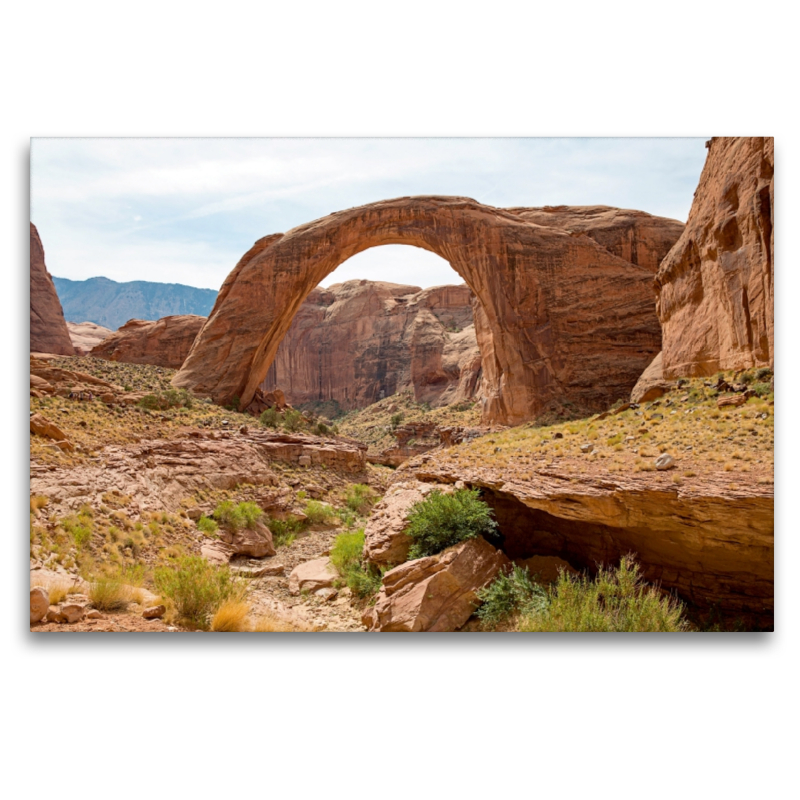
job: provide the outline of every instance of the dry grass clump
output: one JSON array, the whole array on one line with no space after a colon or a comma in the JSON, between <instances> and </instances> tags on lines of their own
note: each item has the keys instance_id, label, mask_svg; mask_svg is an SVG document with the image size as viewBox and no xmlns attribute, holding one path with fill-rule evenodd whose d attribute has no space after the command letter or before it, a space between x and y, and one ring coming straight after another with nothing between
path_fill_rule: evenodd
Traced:
<instances>
[{"instance_id":1,"label":"dry grass clump","mask_svg":"<svg viewBox=\"0 0 800 800\"><path fill-rule=\"evenodd\" d=\"M112 574L99 577L89 583L89 598L92 604L96 609L109 612L125 610L133 600L133 594L132 587L124 582L121 574Z\"/></svg>"},{"instance_id":2,"label":"dry grass clump","mask_svg":"<svg viewBox=\"0 0 800 800\"><path fill-rule=\"evenodd\" d=\"M289 623L269 614L262 614L254 620L252 627L252 632L311 632L311 628L300 623Z\"/></svg>"},{"instance_id":3,"label":"dry grass clump","mask_svg":"<svg viewBox=\"0 0 800 800\"><path fill-rule=\"evenodd\" d=\"M250 611L250 605L242 600L230 599L222 603L213 615L211 619L210 630L216 632L241 632L250 630L250 626L248 618Z\"/></svg>"},{"instance_id":4,"label":"dry grass clump","mask_svg":"<svg viewBox=\"0 0 800 800\"><path fill-rule=\"evenodd\" d=\"M35 585L40 586L48 592L50 605L56 605L62 602L71 594L79 593L80 589L74 582L64 578L49 577L37 579Z\"/></svg>"}]
</instances>

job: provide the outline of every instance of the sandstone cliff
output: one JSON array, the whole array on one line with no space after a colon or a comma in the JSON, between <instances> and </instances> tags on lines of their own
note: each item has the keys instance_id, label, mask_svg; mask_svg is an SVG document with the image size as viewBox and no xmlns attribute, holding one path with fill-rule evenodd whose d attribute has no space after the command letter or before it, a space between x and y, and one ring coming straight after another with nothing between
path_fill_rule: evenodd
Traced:
<instances>
[{"instance_id":1,"label":"sandstone cliff","mask_svg":"<svg viewBox=\"0 0 800 800\"><path fill-rule=\"evenodd\" d=\"M663 261L656 276L657 308L663 331L663 372L666 379L767 365L774 363L773 204L774 139L765 137L717 138L710 140L709 151L684 233Z\"/></svg>"},{"instance_id":2,"label":"sandstone cliff","mask_svg":"<svg viewBox=\"0 0 800 800\"><path fill-rule=\"evenodd\" d=\"M114 332L109 329L91 322L76 323L68 321L66 324L70 337L72 343L75 349L76 355L86 355L97 345Z\"/></svg>"},{"instance_id":3,"label":"sandstone cliff","mask_svg":"<svg viewBox=\"0 0 800 800\"><path fill-rule=\"evenodd\" d=\"M30 350L34 352L42 352L73 356L74 351L61 307L52 279L45 266L44 251L38 232L34 224L30 222Z\"/></svg>"},{"instance_id":4,"label":"sandstone cliff","mask_svg":"<svg viewBox=\"0 0 800 800\"><path fill-rule=\"evenodd\" d=\"M480 378L480 358L473 325L469 290L465 285L434 287L423 291L418 287L362 280L355 280L313 290L300 308L279 348L262 387L266 392L280 387L291 404L334 400L345 410L361 408L399 391L410 390L416 401L438 406L473 398Z\"/></svg>"},{"instance_id":5,"label":"sandstone cliff","mask_svg":"<svg viewBox=\"0 0 800 800\"><path fill-rule=\"evenodd\" d=\"M205 317L193 315L168 316L156 321L131 320L106 338L92 349L90 354L95 357L130 363L157 365L177 369L182 365L198 333L206 321Z\"/></svg>"}]
</instances>

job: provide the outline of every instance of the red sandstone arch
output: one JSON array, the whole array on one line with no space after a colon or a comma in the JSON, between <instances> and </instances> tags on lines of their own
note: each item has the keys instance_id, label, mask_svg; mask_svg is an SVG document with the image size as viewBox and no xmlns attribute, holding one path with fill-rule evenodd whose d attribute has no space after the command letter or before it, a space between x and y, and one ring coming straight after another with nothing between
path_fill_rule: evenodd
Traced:
<instances>
[{"instance_id":1,"label":"red sandstone arch","mask_svg":"<svg viewBox=\"0 0 800 800\"><path fill-rule=\"evenodd\" d=\"M214 308L173 383L224 404L239 396L242 409L247 406L265 375L292 319L309 292L346 259L372 246L404 243L430 250L449 262L477 296L476 328L484 366L484 420L515 424L536 417L556 398L593 408L626 395L660 347L660 329L656 315L652 279L659 262L682 232L683 224L639 212L599 207L502 210L466 198L424 196L399 198L338 212L287 232L262 238L246 253L224 282Z\"/></svg>"}]
</instances>

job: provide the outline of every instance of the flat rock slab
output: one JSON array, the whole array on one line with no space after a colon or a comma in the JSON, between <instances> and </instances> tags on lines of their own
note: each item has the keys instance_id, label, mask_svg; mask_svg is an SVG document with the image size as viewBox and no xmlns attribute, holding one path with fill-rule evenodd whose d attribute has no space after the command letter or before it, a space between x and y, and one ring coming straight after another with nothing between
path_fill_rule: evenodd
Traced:
<instances>
[{"instance_id":1,"label":"flat rock slab","mask_svg":"<svg viewBox=\"0 0 800 800\"><path fill-rule=\"evenodd\" d=\"M335 580L339 578L338 573L331 564L329 558L322 558L305 562L295 567L289 578L289 590L292 595L299 595L302 591L315 592L320 589L332 587Z\"/></svg>"}]
</instances>

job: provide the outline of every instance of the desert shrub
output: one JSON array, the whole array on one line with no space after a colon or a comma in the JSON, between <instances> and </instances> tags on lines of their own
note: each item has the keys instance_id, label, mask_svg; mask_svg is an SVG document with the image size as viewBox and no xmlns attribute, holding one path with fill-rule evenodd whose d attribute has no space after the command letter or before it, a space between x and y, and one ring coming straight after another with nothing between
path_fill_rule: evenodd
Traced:
<instances>
[{"instance_id":1,"label":"desert shrub","mask_svg":"<svg viewBox=\"0 0 800 800\"><path fill-rule=\"evenodd\" d=\"M751 389L756 396L761 397L765 397L769 395L772 391L769 383L765 382L759 382L751 385Z\"/></svg>"},{"instance_id":2,"label":"desert shrub","mask_svg":"<svg viewBox=\"0 0 800 800\"><path fill-rule=\"evenodd\" d=\"M756 370L755 375L756 380L760 382L766 382L771 380L773 376L773 371L768 367L763 367Z\"/></svg>"},{"instance_id":3,"label":"desert shrub","mask_svg":"<svg viewBox=\"0 0 800 800\"><path fill-rule=\"evenodd\" d=\"M210 618L227 600L241 600L244 593L242 583L234 577L227 566L215 567L199 556L183 556L173 563L157 568L154 573L154 580L157 590L172 601L179 616L184 622L201 629L208 629Z\"/></svg>"},{"instance_id":4,"label":"desert shrub","mask_svg":"<svg viewBox=\"0 0 800 800\"><path fill-rule=\"evenodd\" d=\"M517 614L528 614L545 609L548 603L547 591L543 587L532 580L527 569L515 565L509 574L501 574L490 584L476 593L481 605L476 612L483 628L492 629Z\"/></svg>"},{"instance_id":5,"label":"desert shrub","mask_svg":"<svg viewBox=\"0 0 800 800\"><path fill-rule=\"evenodd\" d=\"M273 428L277 427L279 420L279 413L276 407L268 408L260 414L259 420L260 424L266 427Z\"/></svg>"},{"instance_id":6,"label":"desert shrub","mask_svg":"<svg viewBox=\"0 0 800 800\"><path fill-rule=\"evenodd\" d=\"M167 410L171 408L185 408L190 409L193 405L193 396L185 389L169 389L147 395L139 401L138 405L148 410Z\"/></svg>"},{"instance_id":7,"label":"desert shrub","mask_svg":"<svg viewBox=\"0 0 800 800\"><path fill-rule=\"evenodd\" d=\"M197 523L197 528L202 532L210 536L214 535L218 529L217 523L212 519L202 514Z\"/></svg>"},{"instance_id":8,"label":"desert shrub","mask_svg":"<svg viewBox=\"0 0 800 800\"><path fill-rule=\"evenodd\" d=\"M224 601L222 604L212 616L210 626L211 631L218 632L240 632L249 630L249 624L248 617L250 610L249 604L240 600L233 599Z\"/></svg>"},{"instance_id":9,"label":"desert shrub","mask_svg":"<svg viewBox=\"0 0 800 800\"><path fill-rule=\"evenodd\" d=\"M330 557L331 563L338 572L352 592L359 597L366 597L376 594L380 589L382 577L380 571L368 566L362 566L362 557L365 538L364 529L358 531L343 533L337 537L331 550Z\"/></svg>"},{"instance_id":10,"label":"desert shrub","mask_svg":"<svg viewBox=\"0 0 800 800\"><path fill-rule=\"evenodd\" d=\"M408 558L413 559L436 554L453 545L480 535L493 535L497 528L491 508L479 498L478 490L460 489L450 494L446 494L438 490L434 490L423 500L413 505L408 515L409 524L406 533L413 539Z\"/></svg>"},{"instance_id":11,"label":"desert shrub","mask_svg":"<svg viewBox=\"0 0 800 800\"><path fill-rule=\"evenodd\" d=\"M246 501L237 504L230 500L226 500L217 505L212 515L217 522L227 528L234 530L239 530L243 528L253 528L258 520L262 517L264 512L254 503Z\"/></svg>"},{"instance_id":12,"label":"desert shrub","mask_svg":"<svg viewBox=\"0 0 800 800\"><path fill-rule=\"evenodd\" d=\"M44 508L48 503L48 497L41 495L35 495L30 497L30 508L31 512Z\"/></svg>"},{"instance_id":13,"label":"desert shrub","mask_svg":"<svg viewBox=\"0 0 800 800\"><path fill-rule=\"evenodd\" d=\"M306 504L304 511L310 524L326 524L332 521L336 514L335 510L329 505L316 500L309 500Z\"/></svg>"},{"instance_id":14,"label":"desert shrub","mask_svg":"<svg viewBox=\"0 0 800 800\"><path fill-rule=\"evenodd\" d=\"M133 588L128 581L128 577L121 569L114 572L98 576L89 583L88 595L92 604L96 609L109 612L122 610L126 609L133 599Z\"/></svg>"},{"instance_id":15,"label":"desert shrub","mask_svg":"<svg viewBox=\"0 0 800 800\"><path fill-rule=\"evenodd\" d=\"M556 584L551 588L549 602L543 609L535 609L523 615L518 627L521 631L539 631L674 632L689 630L689 625L685 620L683 605L673 597L663 595L656 587L646 584L641 577L640 567L631 554L623 557L617 568L602 568L594 579L583 576L574 576L562 571Z\"/></svg>"},{"instance_id":16,"label":"desert shrub","mask_svg":"<svg viewBox=\"0 0 800 800\"><path fill-rule=\"evenodd\" d=\"M394 430L400 425L404 418L404 414L401 412L391 415L390 421L391 429Z\"/></svg>"},{"instance_id":17,"label":"desert shrub","mask_svg":"<svg viewBox=\"0 0 800 800\"><path fill-rule=\"evenodd\" d=\"M288 517L286 520L272 519L266 524L273 535L273 544L277 547L291 546L302 526L299 520L293 517Z\"/></svg>"},{"instance_id":18,"label":"desert shrub","mask_svg":"<svg viewBox=\"0 0 800 800\"><path fill-rule=\"evenodd\" d=\"M290 432L296 432L302 429L304 422L302 413L293 409L287 409L283 415L283 425L286 430Z\"/></svg>"},{"instance_id":19,"label":"desert shrub","mask_svg":"<svg viewBox=\"0 0 800 800\"><path fill-rule=\"evenodd\" d=\"M352 484L347 491L345 501L346 507L358 514L363 515L377 502L377 496L374 490L370 486L363 484Z\"/></svg>"},{"instance_id":20,"label":"desert shrub","mask_svg":"<svg viewBox=\"0 0 800 800\"><path fill-rule=\"evenodd\" d=\"M325 423L320 421L316 424L315 431L317 434L322 436L326 435L330 433L330 427Z\"/></svg>"}]
</instances>

